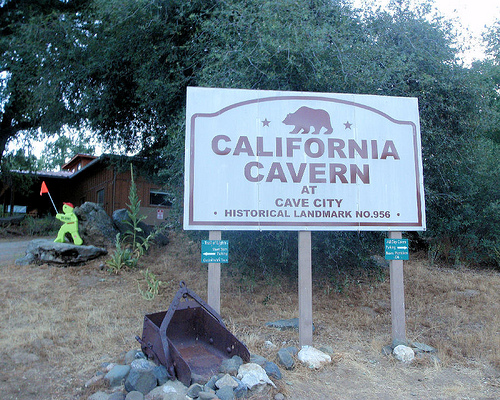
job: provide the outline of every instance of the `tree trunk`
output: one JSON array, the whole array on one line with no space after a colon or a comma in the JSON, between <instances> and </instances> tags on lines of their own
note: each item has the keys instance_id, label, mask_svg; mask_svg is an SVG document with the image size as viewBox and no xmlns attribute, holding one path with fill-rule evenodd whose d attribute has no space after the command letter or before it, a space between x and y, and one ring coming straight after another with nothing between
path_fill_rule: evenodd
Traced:
<instances>
[{"instance_id":1,"label":"tree trunk","mask_svg":"<svg viewBox=\"0 0 500 400\"><path fill-rule=\"evenodd\" d=\"M2 160L3 154L5 150L8 138L11 137L4 133L3 129L1 130L0 131L0 167L2 164Z\"/></svg>"},{"instance_id":2,"label":"tree trunk","mask_svg":"<svg viewBox=\"0 0 500 400\"><path fill-rule=\"evenodd\" d=\"M10 210L9 215L12 216L13 216L14 201L15 195L15 191L13 186L11 185L10 202Z\"/></svg>"},{"instance_id":3,"label":"tree trunk","mask_svg":"<svg viewBox=\"0 0 500 400\"><path fill-rule=\"evenodd\" d=\"M9 139L16 136L18 132L30 129L34 127L33 123L28 122L24 122L18 123L14 126L13 125L14 120L12 111L11 111L9 106L7 106L2 117L0 124L0 166L2 165L2 161L3 155L5 151L7 143Z\"/></svg>"}]
</instances>

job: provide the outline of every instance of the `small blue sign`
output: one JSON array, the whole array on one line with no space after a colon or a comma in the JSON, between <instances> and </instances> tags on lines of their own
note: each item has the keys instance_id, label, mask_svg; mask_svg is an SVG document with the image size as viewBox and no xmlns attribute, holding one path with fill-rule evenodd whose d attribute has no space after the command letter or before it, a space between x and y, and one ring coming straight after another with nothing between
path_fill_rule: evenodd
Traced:
<instances>
[{"instance_id":1,"label":"small blue sign","mask_svg":"<svg viewBox=\"0 0 500 400\"><path fill-rule=\"evenodd\" d=\"M228 240L202 240L201 251L201 263L228 263L228 255L229 251L228 246Z\"/></svg>"},{"instance_id":2,"label":"small blue sign","mask_svg":"<svg viewBox=\"0 0 500 400\"><path fill-rule=\"evenodd\" d=\"M409 248L408 239L389 239L385 238L385 260L409 260Z\"/></svg>"}]
</instances>

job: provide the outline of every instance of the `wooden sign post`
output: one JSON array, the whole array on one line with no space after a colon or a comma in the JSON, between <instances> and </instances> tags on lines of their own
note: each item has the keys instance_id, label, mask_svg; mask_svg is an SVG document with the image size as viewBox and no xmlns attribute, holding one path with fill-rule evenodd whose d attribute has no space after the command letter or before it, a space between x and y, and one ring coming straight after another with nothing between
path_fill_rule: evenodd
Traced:
<instances>
[{"instance_id":1,"label":"wooden sign post","mask_svg":"<svg viewBox=\"0 0 500 400\"><path fill-rule=\"evenodd\" d=\"M207 302L216 312L220 314L220 287L221 267L221 263L208 263L208 283L207 298ZM221 231L209 231L209 240L221 240Z\"/></svg>"},{"instance_id":2,"label":"wooden sign post","mask_svg":"<svg viewBox=\"0 0 500 400\"><path fill-rule=\"evenodd\" d=\"M392 332L392 342L393 346L400 344L406 344L405 308L404 291L404 284L403 263L403 259L390 259L390 280L391 302ZM402 232L389 232L389 239L402 239Z\"/></svg>"},{"instance_id":3,"label":"wooden sign post","mask_svg":"<svg viewBox=\"0 0 500 400\"><path fill-rule=\"evenodd\" d=\"M312 345L313 322L312 319L312 263L311 240L311 231L298 231L298 265L299 319L299 346Z\"/></svg>"}]
</instances>

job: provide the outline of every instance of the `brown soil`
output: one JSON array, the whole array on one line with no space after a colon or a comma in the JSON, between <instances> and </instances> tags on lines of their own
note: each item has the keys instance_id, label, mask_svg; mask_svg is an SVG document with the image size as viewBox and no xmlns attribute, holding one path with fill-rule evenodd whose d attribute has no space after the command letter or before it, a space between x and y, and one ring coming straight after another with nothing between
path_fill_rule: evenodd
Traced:
<instances>
[{"instance_id":1,"label":"brown soil","mask_svg":"<svg viewBox=\"0 0 500 400\"><path fill-rule=\"evenodd\" d=\"M331 365L314 371L301 366L292 371L283 371L283 379L275 382L288 399L496 399L500 396L500 278L497 272L429 267L425 259L414 256L405 265L405 281L408 339L425 343L438 349L439 361L428 356L417 359L408 365L395 361L392 356L383 356L380 349L391 341L390 295L389 282L351 284L342 294L327 285L316 285L313 292L314 322L314 347L329 345L336 351ZM207 274L206 265L200 263L199 244L191 242L182 235L173 235L170 246L154 251L142 261L143 270L123 271L118 275L110 275L103 266L104 259L83 266L66 268L44 265L22 267L11 265L1 267L0 284L1 311L0 318L0 353L2 364L0 371L0 398L7 400L84 399L102 387L85 388L84 384L93 376L103 362L120 362L124 352L139 347L134 337L141 334L144 314L167 309L180 281L184 280L193 291L206 298ZM281 332L265 326L266 321L298 317L297 290L284 279L270 279L266 282L254 282L243 276L228 276L223 265L221 312L228 328L253 351L275 361L277 350L264 349L264 341L269 340L279 346L298 345L298 332ZM142 299L137 285L144 287L143 273L146 267L165 283L153 302ZM274 398L271 393L263 398Z\"/></svg>"}]
</instances>

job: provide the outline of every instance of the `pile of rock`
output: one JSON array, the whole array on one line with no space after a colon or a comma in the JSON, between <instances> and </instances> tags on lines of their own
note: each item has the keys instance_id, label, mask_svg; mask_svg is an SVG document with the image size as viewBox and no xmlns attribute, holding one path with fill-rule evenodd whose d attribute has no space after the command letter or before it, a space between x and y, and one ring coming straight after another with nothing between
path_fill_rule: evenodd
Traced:
<instances>
[{"instance_id":1,"label":"pile of rock","mask_svg":"<svg viewBox=\"0 0 500 400\"><path fill-rule=\"evenodd\" d=\"M159 366L148 360L141 350L132 350L127 353L123 364L106 363L102 365L96 375L85 384L86 388L99 385L107 387L106 391L98 391L90 396L88 400L178 400L187 398L205 400L228 400L266 396L266 398L278 400L285 400L285 394L279 392L273 380L282 380L282 375L279 365L259 355L252 354L249 363L245 363L238 355L223 361L219 369L219 373L207 380L200 376L192 374L192 386L186 387L179 381L172 381L168 379L167 369L163 366ZM290 370L295 368L295 358L310 368L316 369L332 361L328 353L333 354L332 348L323 347L318 350L310 346L304 346L300 351L295 347L291 346L280 349L277 354L277 361L283 368Z\"/></svg>"},{"instance_id":2,"label":"pile of rock","mask_svg":"<svg viewBox=\"0 0 500 400\"><path fill-rule=\"evenodd\" d=\"M178 400L183 399L218 400L230 400L242 398L267 398L277 400L285 400L285 395L281 393L274 382L283 379L280 367L289 370L294 369L297 361L312 369L317 369L333 361L330 356L334 354L333 349L325 345L318 350L310 346L303 346L300 350L295 346L284 347L280 349L270 341L266 341L263 346L269 350L277 350L276 363L272 362L260 355L252 354L249 363L244 363L242 359L237 355L223 361L220 366L217 374L207 379L192 373L190 387L186 387L179 381L170 381L167 369L163 366L159 366L148 360L141 350L131 350L125 355L124 362L120 364L108 363L104 364L94 377L86 383L85 387L106 387L105 391L96 392L90 396L88 400ZM296 329L297 319L276 321L270 325L279 329Z\"/></svg>"},{"instance_id":3,"label":"pile of rock","mask_svg":"<svg viewBox=\"0 0 500 400\"><path fill-rule=\"evenodd\" d=\"M396 343L391 346L390 345L382 347L382 353L385 355L392 355L399 361L406 363L411 363L416 357L421 359L427 357L432 361L436 363L440 363L440 360L436 353L438 353L436 349L424 343L416 342L412 342L408 343Z\"/></svg>"},{"instance_id":4,"label":"pile of rock","mask_svg":"<svg viewBox=\"0 0 500 400\"><path fill-rule=\"evenodd\" d=\"M278 352L277 357L278 363L287 370L292 370L295 366L295 357L304 365L311 369L319 369L324 365L332 362L330 354L333 354L333 349L326 346L321 347L317 349L311 346L303 346L301 350L294 346L281 348Z\"/></svg>"},{"instance_id":5,"label":"pile of rock","mask_svg":"<svg viewBox=\"0 0 500 400\"><path fill-rule=\"evenodd\" d=\"M167 369L163 366L159 366L148 360L140 350L131 350L126 354L124 364L107 363L102 365L96 375L85 384L86 387L92 387L96 385L107 386L106 391L101 390L91 395L88 400L178 400L187 398L205 400L230 400L242 398L250 398L256 394L274 396L268 398L285 399L282 393L271 394L272 388L277 389L275 384L269 377L278 380L282 377L278 366L261 356L252 355L249 363L244 363L242 359L238 356L223 361L220 367L218 375L214 375L208 380L196 375L192 375L192 385L188 388L179 381L172 381L168 379Z\"/></svg>"}]
</instances>

